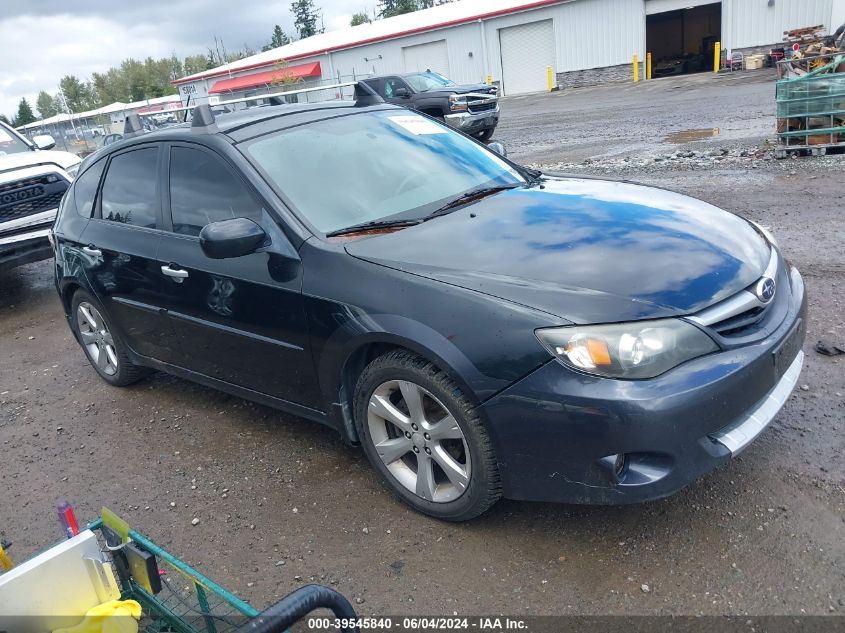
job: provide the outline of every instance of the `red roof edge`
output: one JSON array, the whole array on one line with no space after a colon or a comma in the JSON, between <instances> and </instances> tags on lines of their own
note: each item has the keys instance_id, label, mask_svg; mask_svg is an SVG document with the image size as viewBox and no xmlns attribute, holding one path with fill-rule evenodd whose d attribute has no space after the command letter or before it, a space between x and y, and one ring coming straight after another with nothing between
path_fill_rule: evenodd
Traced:
<instances>
[{"instance_id":1,"label":"red roof edge","mask_svg":"<svg viewBox=\"0 0 845 633\"><path fill-rule=\"evenodd\" d=\"M382 36L370 38L346 44L292 56L283 59L289 61L356 47L372 43L393 39L410 35L496 17L571 1L573 0L536 0L536 1L522 6L509 8L444 22L424 27L420 27ZM200 79L206 79L214 77L271 65L283 60L279 59L251 64L234 69L229 69L217 71L213 69L205 74L200 73L171 81L171 84L176 85Z\"/></svg>"},{"instance_id":2,"label":"red roof edge","mask_svg":"<svg viewBox=\"0 0 845 633\"><path fill-rule=\"evenodd\" d=\"M301 78L319 76L323 75L320 62L313 62L266 71L249 75L217 80L207 94L216 94L271 84L274 79L281 78L287 75L293 78Z\"/></svg>"}]
</instances>

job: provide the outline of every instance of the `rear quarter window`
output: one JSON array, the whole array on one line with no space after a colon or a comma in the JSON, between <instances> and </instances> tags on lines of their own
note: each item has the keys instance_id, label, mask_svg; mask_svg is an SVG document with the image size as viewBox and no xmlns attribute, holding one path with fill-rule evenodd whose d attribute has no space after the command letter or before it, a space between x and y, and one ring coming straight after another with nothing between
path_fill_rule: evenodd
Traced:
<instances>
[{"instance_id":1,"label":"rear quarter window","mask_svg":"<svg viewBox=\"0 0 845 633\"><path fill-rule=\"evenodd\" d=\"M157 183L158 147L145 147L116 155L111 160L103 183L101 198L102 219L128 225L149 228L156 228L159 205Z\"/></svg>"},{"instance_id":2,"label":"rear quarter window","mask_svg":"<svg viewBox=\"0 0 845 633\"><path fill-rule=\"evenodd\" d=\"M77 177L74 184L73 191L75 206L78 214L86 218L90 218L93 213L97 191L103 170L105 166L105 159L101 159L94 164Z\"/></svg>"}]
</instances>

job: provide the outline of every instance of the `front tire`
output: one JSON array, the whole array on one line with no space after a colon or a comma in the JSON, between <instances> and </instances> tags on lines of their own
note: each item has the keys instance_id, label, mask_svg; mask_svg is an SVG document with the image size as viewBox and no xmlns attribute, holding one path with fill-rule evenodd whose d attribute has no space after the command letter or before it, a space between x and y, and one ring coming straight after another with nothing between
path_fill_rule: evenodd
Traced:
<instances>
[{"instance_id":1,"label":"front tire","mask_svg":"<svg viewBox=\"0 0 845 633\"><path fill-rule=\"evenodd\" d=\"M501 497L501 484L492 442L474 406L463 394L459 386L445 373L424 359L405 350L396 350L377 358L364 369L357 383L354 402L355 420L365 453L374 467L401 499L419 511L436 518L452 521L465 521L482 514Z\"/></svg>"},{"instance_id":2,"label":"front tire","mask_svg":"<svg viewBox=\"0 0 845 633\"><path fill-rule=\"evenodd\" d=\"M121 387L126 386L138 381L149 373L147 369L132 363L127 354L126 346L107 318L101 304L90 294L82 289L74 293L71 304L71 323L76 337L92 366L102 379L111 385Z\"/></svg>"},{"instance_id":3,"label":"front tire","mask_svg":"<svg viewBox=\"0 0 845 633\"><path fill-rule=\"evenodd\" d=\"M489 128L491 129L486 129L476 133L476 138L483 142L489 141L492 137L495 131L495 128Z\"/></svg>"}]
</instances>

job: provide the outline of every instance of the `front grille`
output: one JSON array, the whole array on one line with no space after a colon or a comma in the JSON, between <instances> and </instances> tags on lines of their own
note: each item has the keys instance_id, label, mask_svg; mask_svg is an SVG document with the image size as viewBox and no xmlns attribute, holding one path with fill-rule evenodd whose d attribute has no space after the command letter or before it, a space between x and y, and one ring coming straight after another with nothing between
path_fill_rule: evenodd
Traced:
<instances>
[{"instance_id":1,"label":"front grille","mask_svg":"<svg viewBox=\"0 0 845 633\"><path fill-rule=\"evenodd\" d=\"M468 106L470 111L474 113L479 112L493 110L497 107L495 102L489 103L474 104L473 102L469 102Z\"/></svg>"},{"instance_id":2,"label":"front grille","mask_svg":"<svg viewBox=\"0 0 845 633\"><path fill-rule=\"evenodd\" d=\"M53 173L41 176L7 183L0 185L0 222L8 222L57 208L63 196L69 185L67 181Z\"/></svg>"},{"instance_id":3,"label":"front grille","mask_svg":"<svg viewBox=\"0 0 845 633\"><path fill-rule=\"evenodd\" d=\"M756 307L721 321L714 324L710 327L720 335L729 338L743 336L756 329L757 327L764 319L769 306L763 307Z\"/></svg>"},{"instance_id":4,"label":"front grille","mask_svg":"<svg viewBox=\"0 0 845 633\"><path fill-rule=\"evenodd\" d=\"M768 265L761 278L744 289L714 305L687 318L691 321L709 329L711 333L721 339L722 344L729 346L747 344L763 337L774 330L784 319L788 310L791 293L789 280L785 270L781 265L779 256L776 250L772 249ZM775 294L768 304L757 298L757 285L764 279L770 279L776 282Z\"/></svg>"}]
</instances>

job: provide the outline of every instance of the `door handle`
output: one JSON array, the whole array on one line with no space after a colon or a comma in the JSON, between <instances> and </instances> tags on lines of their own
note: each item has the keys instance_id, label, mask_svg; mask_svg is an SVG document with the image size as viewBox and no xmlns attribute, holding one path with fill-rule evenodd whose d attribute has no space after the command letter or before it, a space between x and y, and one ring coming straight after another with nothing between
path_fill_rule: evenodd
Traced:
<instances>
[{"instance_id":1,"label":"door handle","mask_svg":"<svg viewBox=\"0 0 845 633\"><path fill-rule=\"evenodd\" d=\"M188 271L172 267L169 263L168 265L161 266L161 272L166 275L174 279L174 281L181 284L186 277L187 279L189 275Z\"/></svg>"},{"instance_id":2,"label":"door handle","mask_svg":"<svg viewBox=\"0 0 845 633\"><path fill-rule=\"evenodd\" d=\"M98 249L92 244L87 246L83 246L81 250L86 254L90 256L97 257L102 257L102 250Z\"/></svg>"}]
</instances>

